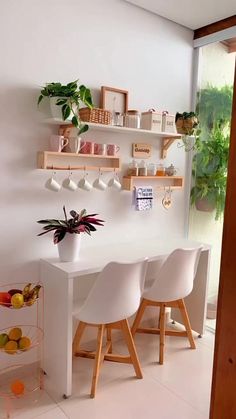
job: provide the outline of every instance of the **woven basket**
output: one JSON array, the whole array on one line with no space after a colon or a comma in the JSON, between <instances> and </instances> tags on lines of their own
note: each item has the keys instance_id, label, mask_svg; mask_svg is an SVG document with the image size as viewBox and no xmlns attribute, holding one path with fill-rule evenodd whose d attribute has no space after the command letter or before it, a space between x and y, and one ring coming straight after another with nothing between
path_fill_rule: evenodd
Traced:
<instances>
[{"instance_id":1,"label":"woven basket","mask_svg":"<svg viewBox=\"0 0 236 419\"><path fill-rule=\"evenodd\" d=\"M82 121L87 122L97 123L102 124L108 125L111 124L112 120L112 114L110 111L98 108L88 109L90 108L81 108L79 111L79 115Z\"/></svg>"}]
</instances>

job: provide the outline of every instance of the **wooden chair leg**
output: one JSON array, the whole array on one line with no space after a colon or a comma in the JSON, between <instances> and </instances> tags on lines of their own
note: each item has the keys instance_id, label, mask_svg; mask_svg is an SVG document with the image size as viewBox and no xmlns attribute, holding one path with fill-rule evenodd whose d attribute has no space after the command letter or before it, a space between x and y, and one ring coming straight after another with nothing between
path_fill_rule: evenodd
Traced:
<instances>
[{"instance_id":1,"label":"wooden chair leg","mask_svg":"<svg viewBox=\"0 0 236 419\"><path fill-rule=\"evenodd\" d=\"M164 354L165 336L165 304L161 304L160 309L160 339L159 356L159 363L162 365L164 361Z\"/></svg>"},{"instance_id":2,"label":"wooden chair leg","mask_svg":"<svg viewBox=\"0 0 236 419\"><path fill-rule=\"evenodd\" d=\"M192 349L196 349L196 347L195 342L193 337L192 332L191 326L186 308L185 303L183 299L179 300L178 299L178 303L179 307L182 317L184 325L186 330L190 345Z\"/></svg>"},{"instance_id":3,"label":"wooden chair leg","mask_svg":"<svg viewBox=\"0 0 236 419\"><path fill-rule=\"evenodd\" d=\"M143 377L140 364L138 358L138 357L134 343L130 328L127 319L121 321L121 326L124 336L130 355L132 362L137 378L143 378Z\"/></svg>"},{"instance_id":4,"label":"wooden chair leg","mask_svg":"<svg viewBox=\"0 0 236 419\"><path fill-rule=\"evenodd\" d=\"M141 303L138 310L133 324L131 330L132 335L134 336L136 332L137 328L138 328L143 316L145 309L147 305L147 301L144 299L142 299Z\"/></svg>"},{"instance_id":5,"label":"wooden chair leg","mask_svg":"<svg viewBox=\"0 0 236 419\"><path fill-rule=\"evenodd\" d=\"M73 341L72 352L74 356L79 350L79 345L84 331L86 326L86 323L80 321L76 331L75 336Z\"/></svg>"},{"instance_id":6,"label":"wooden chair leg","mask_svg":"<svg viewBox=\"0 0 236 419\"><path fill-rule=\"evenodd\" d=\"M99 325L98 327L97 342L97 346L94 364L94 368L93 373L92 383L90 397L93 398L95 397L96 390L99 374L100 367L101 361L101 357L103 338L104 330L105 326L103 325Z\"/></svg>"},{"instance_id":7,"label":"wooden chair leg","mask_svg":"<svg viewBox=\"0 0 236 419\"><path fill-rule=\"evenodd\" d=\"M108 351L108 353L112 353L112 341L111 328L107 327L107 343L110 343L110 347Z\"/></svg>"}]
</instances>

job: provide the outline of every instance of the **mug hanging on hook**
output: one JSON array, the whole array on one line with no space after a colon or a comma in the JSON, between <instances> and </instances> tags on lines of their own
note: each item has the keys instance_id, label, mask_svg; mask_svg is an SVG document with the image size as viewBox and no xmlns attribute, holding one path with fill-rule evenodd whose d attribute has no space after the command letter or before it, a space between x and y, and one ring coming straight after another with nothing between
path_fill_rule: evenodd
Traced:
<instances>
[{"instance_id":1,"label":"mug hanging on hook","mask_svg":"<svg viewBox=\"0 0 236 419\"><path fill-rule=\"evenodd\" d=\"M101 178L102 174L101 169L99 169L99 173L98 176L93 183L93 187L97 189L102 191L106 190L107 186L107 185Z\"/></svg>"},{"instance_id":2,"label":"mug hanging on hook","mask_svg":"<svg viewBox=\"0 0 236 419\"><path fill-rule=\"evenodd\" d=\"M165 187L164 188L164 196L162 200L162 204L165 209L167 210L171 207L172 203L172 199L171 194L172 192L170 186L168 190L167 191Z\"/></svg>"},{"instance_id":3,"label":"mug hanging on hook","mask_svg":"<svg viewBox=\"0 0 236 419\"><path fill-rule=\"evenodd\" d=\"M61 189L61 185L59 184L55 178L56 178L56 171L54 171L53 165L52 167L52 174L50 178L46 181L45 186L46 188L52 191L57 192Z\"/></svg>"},{"instance_id":4,"label":"mug hanging on hook","mask_svg":"<svg viewBox=\"0 0 236 419\"><path fill-rule=\"evenodd\" d=\"M119 176L118 175L116 171L116 169L114 169L114 173L112 178L109 180L108 185L108 186L113 188L117 190L120 190L122 186L120 182Z\"/></svg>"},{"instance_id":5,"label":"mug hanging on hook","mask_svg":"<svg viewBox=\"0 0 236 419\"><path fill-rule=\"evenodd\" d=\"M69 168L69 174L67 178L63 181L63 187L69 190L74 191L77 189L77 185L73 180L71 177L72 177L73 173L70 168L70 165Z\"/></svg>"},{"instance_id":6,"label":"mug hanging on hook","mask_svg":"<svg viewBox=\"0 0 236 419\"><path fill-rule=\"evenodd\" d=\"M84 167L84 175L82 179L80 179L79 183L78 181L78 186L81 190L82 189L86 191L90 191L91 190L93 186L91 184L87 179L88 173L86 171L86 167Z\"/></svg>"}]
</instances>

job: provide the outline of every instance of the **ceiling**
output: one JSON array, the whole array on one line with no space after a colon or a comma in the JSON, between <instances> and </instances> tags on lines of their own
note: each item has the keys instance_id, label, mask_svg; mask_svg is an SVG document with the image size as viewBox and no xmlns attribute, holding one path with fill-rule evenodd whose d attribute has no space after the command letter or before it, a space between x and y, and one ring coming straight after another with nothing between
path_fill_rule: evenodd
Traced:
<instances>
[{"instance_id":1,"label":"ceiling","mask_svg":"<svg viewBox=\"0 0 236 419\"><path fill-rule=\"evenodd\" d=\"M226 18L236 14L236 1L234 0L183 0L125 0L128 2L134 4L177 23L194 30L204 26Z\"/></svg>"}]
</instances>

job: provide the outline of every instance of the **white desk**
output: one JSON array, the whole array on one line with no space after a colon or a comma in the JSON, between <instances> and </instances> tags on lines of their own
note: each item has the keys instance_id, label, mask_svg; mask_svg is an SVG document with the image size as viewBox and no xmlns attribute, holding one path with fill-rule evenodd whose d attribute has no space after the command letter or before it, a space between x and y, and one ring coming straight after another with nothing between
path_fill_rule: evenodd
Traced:
<instances>
[{"instance_id":1,"label":"white desk","mask_svg":"<svg viewBox=\"0 0 236 419\"><path fill-rule=\"evenodd\" d=\"M173 240L166 242L159 239L153 239L144 243L139 242L111 244L94 248L81 249L81 254L80 261L61 263L56 259L46 259L41 261L40 276L45 288L45 319L44 324L45 334L44 343L45 347L44 354L44 368L53 387L58 389L58 393L67 397L71 396L72 390L72 365L73 315L73 301L74 279L81 281L84 279L77 278L90 274L100 272L106 264L112 261L125 262L132 262L144 257L148 257L150 262L160 259L171 253L174 249L182 247L198 247L200 243L182 239ZM209 246L204 245L201 255L195 280L193 291L186 301L192 328L200 334L204 334L204 325L206 313L206 302L208 278L209 257L210 251ZM181 321L175 313L171 315L174 320Z\"/></svg>"}]
</instances>

